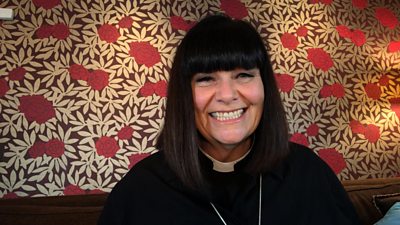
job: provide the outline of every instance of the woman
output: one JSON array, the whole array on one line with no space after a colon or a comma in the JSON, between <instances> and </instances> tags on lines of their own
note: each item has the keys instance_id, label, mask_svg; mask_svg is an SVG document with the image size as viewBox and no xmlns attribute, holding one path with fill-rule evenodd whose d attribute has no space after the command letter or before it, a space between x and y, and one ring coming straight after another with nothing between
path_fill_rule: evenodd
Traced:
<instances>
[{"instance_id":1,"label":"woman","mask_svg":"<svg viewBox=\"0 0 400 225\"><path fill-rule=\"evenodd\" d=\"M222 15L215 15L203 19L188 32L177 49L170 77L164 127L158 140L159 152L141 161L118 183L110 194L98 224L133 224L137 225L170 224L203 224L254 225L258 224L313 225L349 225L360 224L355 211L338 179L328 166L309 149L288 142L288 133L284 111L274 77L271 65L262 40L256 30L246 22L234 20Z\"/></svg>"}]
</instances>

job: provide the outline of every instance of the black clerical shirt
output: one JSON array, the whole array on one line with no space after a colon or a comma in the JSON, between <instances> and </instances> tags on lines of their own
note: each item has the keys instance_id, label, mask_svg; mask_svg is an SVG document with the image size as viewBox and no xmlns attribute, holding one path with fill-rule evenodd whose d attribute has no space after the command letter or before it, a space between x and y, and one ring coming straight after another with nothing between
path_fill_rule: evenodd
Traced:
<instances>
[{"instance_id":1,"label":"black clerical shirt","mask_svg":"<svg viewBox=\"0 0 400 225\"><path fill-rule=\"evenodd\" d=\"M110 194L99 220L98 225L217 225L223 225L222 221L210 204L211 201L215 206L227 225L257 225L259 218L259 175L251 175L242 171L240 167L246 161L237 163L234 172L222 173L212 170L212 163L205 157L201 157L201 162L205 169L205 176L210 185L209 195L200 194L185 188L166 164L162 152L158 152L138 163L114 188ZM261 225L360 225L357 215L344 189L334 173L320 158L309 149L302 146L293 144L291 154L275 171L262 174Z\"/></svg>"}]
</instances>

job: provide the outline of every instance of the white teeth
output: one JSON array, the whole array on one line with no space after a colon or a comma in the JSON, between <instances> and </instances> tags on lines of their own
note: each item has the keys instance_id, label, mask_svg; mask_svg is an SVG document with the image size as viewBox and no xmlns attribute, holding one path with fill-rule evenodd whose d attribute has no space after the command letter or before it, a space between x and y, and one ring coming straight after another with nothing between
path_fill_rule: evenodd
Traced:
<instances>
[{"instance_id":1,"label":"white teeth","mask_svg":"<svg viewBox=\"0 0 400 225\"><path fill-rule=\"evenodd\" d=\"M235 111L229 112L215 112L211 113L211 116L215 118L220 121L230 120L239 118L243 113L245 111L242 109L240 109Z\"/></svg>"}]
</instances>

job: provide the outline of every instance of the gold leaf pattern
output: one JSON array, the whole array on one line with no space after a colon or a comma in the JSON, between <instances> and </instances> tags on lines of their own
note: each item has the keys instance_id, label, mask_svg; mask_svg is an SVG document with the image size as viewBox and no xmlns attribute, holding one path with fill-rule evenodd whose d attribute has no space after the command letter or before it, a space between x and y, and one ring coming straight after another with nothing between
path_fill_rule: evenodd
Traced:
<instances>
[{"instance_id":1,"label":"gold leaf pattern","mask_svg":"<svg viewBox=\"0 0 400 225\"><path fill-rule=\"evenodd\" d=\"M85 1L49 0L41 3L31 0L3 0L0 6L14 9L15 19L11 21L0 21L0 183L0 197L19 196L41 196L90 193L97 191L109 192L136 161L135 156L140 158L157 151L154 146L159 131L162 126L165 103L165 85L176 47L186 32L171 21L171 17L181 18L188 25L211 13L230 12L229 5L220 1L153 0L139 1ZM400 100L400 47L394 50L388 46L400 42L400 9L395 1L367 1L367 7L362 9L354 7L351 0L335 1L326 4L300 0L285 1L281 0L268 1L248 0L231 0L246 8L247 14L243 19L257 26L267 46L279 84L287 115L292 141L307 145L317 153L332 154L340 161L345 160L345 168L335 167L338 177L343 180L398 176L400 172ZM44 104L55 112L54 116L40 110L45 105L32 105L27 108L21 107L27 96L37 96L30 102ZM153 48L153 54L159 54L159 60L132 49L132 43L142 43L143 50ZM376 8L386 8L397 18L383 21L376 15ZM114 147L115 154L101 152L108 143ZM76 77L71 65L83 68ZM125 136L119 133L122 129L128 130ZM128 23L120 23L125 17ZM318 61L323 56L325 61Z\"/></svg>"}]
</instances>

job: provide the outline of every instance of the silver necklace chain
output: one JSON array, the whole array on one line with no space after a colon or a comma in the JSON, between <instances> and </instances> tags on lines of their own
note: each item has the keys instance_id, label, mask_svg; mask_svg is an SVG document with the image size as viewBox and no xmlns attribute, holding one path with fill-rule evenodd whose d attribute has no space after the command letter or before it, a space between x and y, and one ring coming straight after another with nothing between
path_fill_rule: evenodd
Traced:
<instances>
[{"instance_id":1,"label":"silver necklace chain","mask_svg":"<svg viewBox=\"0 0 400 225\"><path fill-rule=\"evenodd\" d=\"M258 225L261 225L261 219L262 211L261 213L262 201L262 176L260 173L259 180L259 202L258 219ZM218 210L212 202L210 202L211 205L214 210L224 225L228 225L227 224L222 216Z\"/></svg>"}]
</instances>

